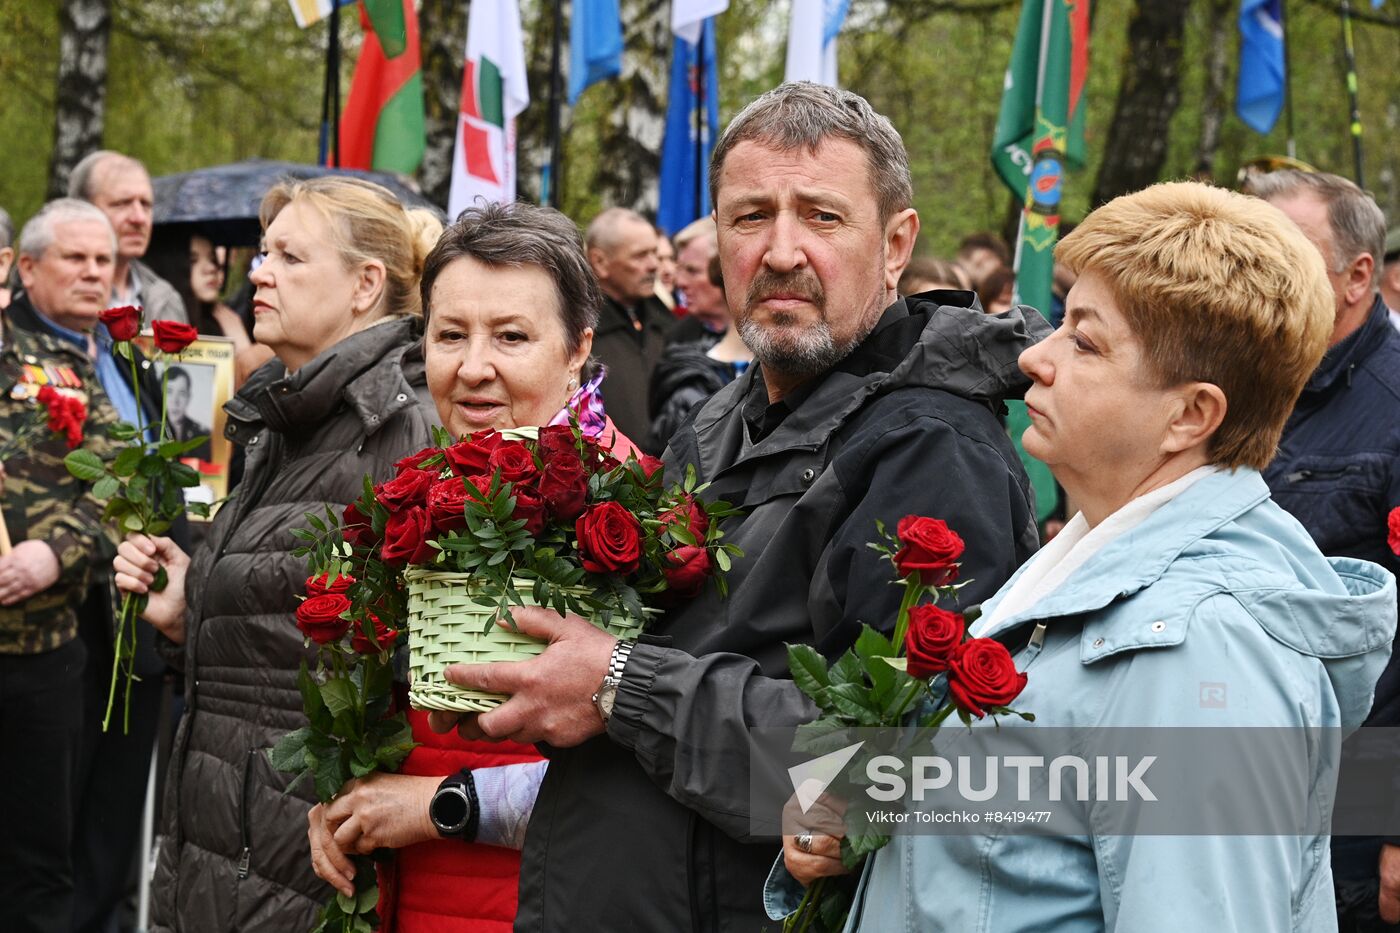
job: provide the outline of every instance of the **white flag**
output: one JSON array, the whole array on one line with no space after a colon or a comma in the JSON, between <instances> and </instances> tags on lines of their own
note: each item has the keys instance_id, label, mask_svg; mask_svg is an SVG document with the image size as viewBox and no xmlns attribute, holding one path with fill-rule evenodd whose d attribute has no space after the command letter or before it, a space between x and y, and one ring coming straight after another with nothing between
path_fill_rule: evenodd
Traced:
<instances>
[{"instance_id":1,"label":"white flag","mask_svg":"<svg viewBox=\"0 0 1400 933\"><path fill-rule=\"evenodd\" d=\"M703 20L725 11L729 4L728 0L672 0L672 32L692 45L699 43Z\"/></svg>"},{"instance_id":2,"label":"white flag","mask_svg":"<svg viewBox=\"0 0 1400 933\"><path fill-rule=\"evenodd\" d=\"M832 86L837 86L836 37L843 25L850 0L793 0L792 4L785 74L785 81L809 81Z\"/></svg>"},{"instance_id":3,"label":"white flag","mask_svg":"<svg viewBox=\"0 0 1400 933\"><path fill-rule=\"evenodd\" d=\"M449 201L449 216L453 218L480 198L495 202L513 202L516 196L516 154L515 119L530 103L519 9L516 0L471 3L469 16L464 79Z\"/></svg>"}]
</instances>

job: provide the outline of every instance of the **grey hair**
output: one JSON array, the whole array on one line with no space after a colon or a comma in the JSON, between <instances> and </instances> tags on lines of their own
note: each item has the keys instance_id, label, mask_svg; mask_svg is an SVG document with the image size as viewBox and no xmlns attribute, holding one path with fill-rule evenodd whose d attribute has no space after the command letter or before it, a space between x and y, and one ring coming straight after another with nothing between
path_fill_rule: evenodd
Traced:
<instances>
[{"instance_id":1,"label":"grey hair","mask_svg":"<svg viewBox=\"0 0 1400 933\"><path fill-rule=\"evenodd\" d=\"M845 90L804 81L782 84L751 102L727 127L713 151L708 178L713 204L717 209L723 166L728 153L740 142L750 141L786 152L803 147L813 154L827 138L848 139L865 152L882 222L912 205L912 182L907 152L898 132L887 118L877 113L863 97Z\"/></svg>"},{"instance_id":2,"label":"grey hair","mask_svg":"<svg viewBox=\"0 0 1400 933\"><path fill-rule=\"evenodd\" d=\"M97 150L84 157L71 171L68 181L68 197L91 201L94 194L93 176L100 165L110 159L125 166L137 168L146 171L143 163L127 155L111 150Z\"/></svg>"},{"instance_id":3,"label":"grey hair","mask_svg":"<svg viewBox=\"0 0 1400 933\"><path fill-rule=\"evenodd\" d=\"M431 317L431 293L436 279L450 263L465 256L489 266L537 266L549 275L554 284L569 352L577 351L587 329L596 327L602 294L584 252L578 229L565 215L554 209L519 202L511 204L485 203L468 208L445 231L425 261L420 286L424 319Z\"/></svg>"},{"instance_id":4,"label":"grey hair","mask_svg":"<svg viewBox=\"0 0 1400 933\"><path fill-rule=\"evenodd\" d=\"M0 249L8 248L13 245L14 237L14 228L13 221L9 214L2 208L0 208Z\"/></svg>"},{"instance_id":5,"label":"grey hair","mask_svg":"<svg viewBox=\"0 0 1400 933\"><path fill-rule=\"evenodd\" d=\"M588 225L584 238L585 249L598 248L610 253L621 240L619 230L624 222L635 222L651 227L650 222L637 212L623 207L612 207L601 211Z\"/></svg>"},{"instance_id":6,"label":"grey hair","mask_svg":"<svg viewBox=\"0 0 1400 933\"><path fill-rule=\"evenodd\" d=\"M1244 187L1245 192L1270 202L1308 192L1327 206L1329 226L1332 234L1334 255L1324 257L1333 273L1341 273L1362 254L1369 254L1374 260L1372 287L1377 288L1384 260L1386 231L1384 215L1372 196L1347 179L1333 174L1289 169L1252 175Z\"/></svg>"},{"instance_id":7,"label":"grey hair","mask_svg":"<svg viewBox=\"0 0 1400 933\"><path fill-rule=\"evenodd\" d=\"M45 204L22 228L18 243L18 254L39 260L55 238L54 228L59 224L85 221L100 222L108 233L114 255L117 248L116 236L106 215L98 208L89 202L73 198L59 198Z\"/></svg>"},{"instance_id":8,"label":"grey hair","mask_svg":"<svg viewBox=\"0 0 1400 933\"><path fill-rule=\"evenodd\" d=\"M707 215L690 223L679 231L673 238L673 243L678 254L683 250L693 241L707 236L712 243L717 244L717 226L713 218Z\"/></svg>"}]
</instances>

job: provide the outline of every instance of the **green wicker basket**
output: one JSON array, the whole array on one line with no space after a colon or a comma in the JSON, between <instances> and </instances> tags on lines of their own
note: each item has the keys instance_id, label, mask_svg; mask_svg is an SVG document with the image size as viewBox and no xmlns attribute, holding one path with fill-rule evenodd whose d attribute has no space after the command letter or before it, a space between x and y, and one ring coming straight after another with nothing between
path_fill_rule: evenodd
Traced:
<instances>
[{"instance_id":1,"label":"green wicker basket","mask_svg":"<svg viewBox=\"0 0 1400 933\"><path fill-rule=\"evenodd\" d=\"M542 653L547 642L490 622L495 608L474 602L473 577L469 574L428 570L414 567L404 573L409 592L408 617L410 663L410 701L415 708L461 712L485 712L509 699L504 695L460 688L446 681L441 674L448 664L524 660ZM616 616L604 629L620 638L636 638L641 626ZM527 580L518 580L518 589L525 605L537 605L531 595L532 584Z\"/></svg>"}]
</instances>

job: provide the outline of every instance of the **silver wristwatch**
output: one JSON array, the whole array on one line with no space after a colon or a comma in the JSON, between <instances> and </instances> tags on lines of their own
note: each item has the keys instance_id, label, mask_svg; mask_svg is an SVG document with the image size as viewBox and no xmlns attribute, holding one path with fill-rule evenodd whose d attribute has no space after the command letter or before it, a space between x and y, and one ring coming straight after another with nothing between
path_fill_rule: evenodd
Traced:
<instances>
[{"instance_id":1,"label":"silver wristwatch","mask_svg":"<svg viewBox=\"0 0 1400 933\"><path fill-rule=\"evenodd\" d=\"M635 643L630 641L619 640L614 647L611 655L607 672L597 692L593 695L592 700L605 726L613 713L617 690L621 682L623 672Z\"/></svg>"}]
</instances>

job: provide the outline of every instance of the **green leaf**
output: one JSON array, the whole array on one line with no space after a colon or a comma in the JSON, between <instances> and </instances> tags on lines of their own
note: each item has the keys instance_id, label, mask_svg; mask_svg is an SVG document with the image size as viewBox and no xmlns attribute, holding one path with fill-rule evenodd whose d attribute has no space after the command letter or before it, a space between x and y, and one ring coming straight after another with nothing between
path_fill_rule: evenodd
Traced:
<instances>
[{"instance_id":1,"label":"green leaf","mask_svg":"<svg viewBox=\"0 0 1400 933\"><path fill-rule=\"evenodd\" d=\"M891 640L868 625L863 624L862 629L854 645L854 649L858 656L864 659L876 657L885 658L893 658L897 653Z\"/></svg>"},{"instance_id":2,"label":"green leaf","mask_svg":"<svg viewBox=\"0 0 1400 933\"><path fill-rule=\"evenodd\" d=\"M725 548L721 547L714 550L714 558L720 572L725 573L729 572L732 565L730 557Z\"/></svg>"},{"instance_id":3,"label":"green leaf","mask_svg":"<svg viewBox=\"0 0 1400 933\"><path fill-rule=\"evenodd\" d=\"M354 708L356 700L354 687L349 681L342 678L331 677L325 683L320 685L320 694L331 714L338 717L343 713Z\"/></svg>"},{"instance_id":4,"label":"green leaf","mask_svg":"<svg viewBox=\"0 0 1400 933\"><path fill-rule=\"evenodd\" d=\"M85 449L78 449L70 452L64 458L65 465L71 475L86 482L95 482L106 475L106 469L101 459L94 453Z\"/></svg>"},{"instance_id":5,"label":"green leaf","mask_svg":"<svg viewBox=\"0 0 1400 933\"><path fill-rule=\"evenodd\" d=\"M310 727L302 727L283 736L268 752L269 761L275 770L287 772L298 772L306 768L306 742L311 733Z\"/></svg>"},{"instance_id":6,"label":"green leaf","mask_svg":"<svg viewBox=\"0 0 1400 933\"><path fill-rule=\"evenodd\" d=\"M112 472L121 477L128 477L134 475L140 462L145 455L144 447L140 446L133 446L124 449L117 456L112 465Z\"/></svg>"},{"instance_id":7,"label":"green leaf","mask_svg":"<svg viewBox=\"0 0 1400 933\"><path fill-rule=\"evenodd\" d=\"M119 481L116 477L108 475L103 476L97 480L92 489L92 495L98 499L104 500L109 499L119 491L121 485Z\"/></svg>"},{"instance_id":8,"label":"green leaf","mask_svg":"<svg viewBox=\"0 0 1400 933\"><path fill-rule=\"evenodd\" d=\"M354 915L357 911L357 897L353 896L348 896L342 893L337 892L335 899L337 904L343 912L349 915Z\"/></svg>"},{"instance_id":9,"label":"green leaf","mask_svg":"<svg viewBox=\"0 0 1400 933\"><path fill-rule=\"evenodd\" d=\"M341 766L338 753L333 750L323 757L318 755L313 766L313 775L318 798L321 802L326 802L336 795L349 778Z\"/></svg>"},{"instance_id":10,"label":"green leaf","mask_svg":"<svg viewBox=\"0 0 1400 933\"><path fill-rule=\"evenodd\" d=\"M160 445L158 450L159 456L168 460L177 457L182 454L192 451L209 441L207 434L181 441L168 441Z\"/></svg>"},{"instance_id":11,"label":"green leaf","mask_svg":"<svg viewBox=\"0 0 1400 933\"><path fill-rule=\"evenodd\" d=\"M851 683L863 685L865 680L864 669L860 661L853 652L847 651L831 666L829 676L831 684L847 684Z\"/></svg>"},{"instance_id":12,"label":"green leaf","mask_svg":"<svg viewBox=\"0 0 1400 933\"><path fill-rule=\"evenodd\" d=\"M168 461L155 454L147 454L140 459L137 468L138 473L152 479L162 476L167 472Z\"/></svg>"},{"instance_id":13,"label":"green leaf","mask_svg":"<svg viewBox=\"0 0 1400 933\"><path fill-rule=\"evenodd\" d=\"M175 484L180 487L190 488L201 484L200 474L194 469L182 463L171 463L170 468L170 474Z\"/></svg>"},{"instance_id":14,"label":"green leaf","mask_svg":"<svg viewBox=\"0 0 1400 933\"><path fill-rule=\"evenodd\" d=\"M139 436L139 431L135 426L127 422L118 422L108 426L107 433L110 439L124 442L134 439Z\"/></svg>"},{"instance_id":15,"label":"green leaf","mask_svg":"<svg viewBox=\"0 0 1400 933\"><path fill-rule=\"evenodd\" d=\"M885 846L890 840L889 836L876 833L856 833L847 835L842 846L842 860L847 866L853 868L857 865L868 855Z\"/></svg>"},{"instance_id":16,"label":"green leaf","mask_svg":"<svg viewBox=\"0 0 1400 933\"><path fill-rule=\"evenodd\" d=\"M874 706L870 698L870 691L862 685L850 683L832 684L826 691L832 705L842 714L854 718L862 725L879 725L878 708Z\"/></svg>"},{"instance_id":17,"label":"green leaf","mask_svg":"<svg viewBox=\"0 0 1400 933\"><path fill-rule=\"evenodd\" d=\"M379 898L379 891L377 885L373 885L362 891L358 892L356 908L358 913L364 914L376 908Z\"/></svg>"},{"instance_id":18,"label":"green leaf","mask_svg":"<svg viewBox=\"0 0 1400 933\"><path fill-rule=\"evenodd\" d=\"M830 682L825 659L812 646L801 644L788 644L787 649L789 667L793 675L794 681L805 694L816 700Z\"/></svg>"}]
</instances>

